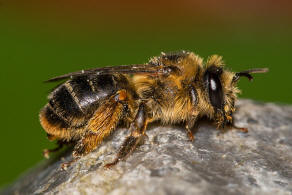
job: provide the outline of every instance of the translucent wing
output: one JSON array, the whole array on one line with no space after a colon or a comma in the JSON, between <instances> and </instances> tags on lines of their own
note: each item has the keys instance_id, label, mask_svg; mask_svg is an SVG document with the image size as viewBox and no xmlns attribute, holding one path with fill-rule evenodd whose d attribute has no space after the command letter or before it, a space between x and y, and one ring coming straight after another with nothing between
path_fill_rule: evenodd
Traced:
<instances>
[{"instance_id":1,"label":"translucent wing","mask_svg":"<svg viewBox=\"0 0 292 195\"><path fill-rule=\"evenodd\" d=\"M94 74L98 75L105 74L113 73L134 74L164 74L169 73L172 69L174 69L169 66L159 66L151 64L137 64L133 65L125 65L106 67L96 68L74 72L55 77L48 80L45 82L53 82L75 77L89 75Z\"/></svg>"}]
</instances>

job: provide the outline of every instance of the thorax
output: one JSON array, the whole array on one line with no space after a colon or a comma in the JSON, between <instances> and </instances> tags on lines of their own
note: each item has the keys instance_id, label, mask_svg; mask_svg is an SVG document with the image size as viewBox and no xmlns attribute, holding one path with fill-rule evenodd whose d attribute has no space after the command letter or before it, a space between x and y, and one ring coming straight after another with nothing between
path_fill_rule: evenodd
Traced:
<instances>
[{"instance_id":1,"label":"thorax","mask_svg":"<svg viewBox=\"0 0 292 195\"><path fill-rule=\"evenodd\" d=\"M149 110L149 115L154 120L159 120L164 123L175 123L186 120L188 117L188 111L191 107L190 102L190 98L188 92L187 86L184 85L181 77L172 77L172 76L165 78L154 78L147 76L140 76L140 75L133 78L135 83L136 90L139 95L140 99L145 102Z\"/></svg>"}]
</instances>

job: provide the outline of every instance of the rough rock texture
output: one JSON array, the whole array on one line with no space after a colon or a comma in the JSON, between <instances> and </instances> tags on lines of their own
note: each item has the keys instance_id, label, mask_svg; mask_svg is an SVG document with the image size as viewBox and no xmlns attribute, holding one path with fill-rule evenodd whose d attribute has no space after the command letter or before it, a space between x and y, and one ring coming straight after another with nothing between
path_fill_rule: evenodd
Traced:
<instances>
[{"instance_id":1,"label":"rough rock texture","mask_svg":"<svg viewBox=\"0 0 292 195\"><path fill-rule=\"evenodd\" d=\"M240 100L237 105L239 110L235 115L236 125L249 128L249 133L245 134L236 130L228 131L223 134L207 123L201 125L194 142L190 142L182 127L174 126L161 127L155 126L151 127L147 133L149 138L125 162L121 162L110 170L103 168L104 162L110 162L115 156L116 152L128 131L122 129L118 130L111 136L95 151L75 163L66 171L60 170L60 165L64 160L46 161L20 179L2 193L9 194L81 194L215 194L292 194L292 107L275 105L270 103L266 104L258 103L248 100ZM65 157L65 161L71 158L68 153Z\"/></svg>"}]
</instances>

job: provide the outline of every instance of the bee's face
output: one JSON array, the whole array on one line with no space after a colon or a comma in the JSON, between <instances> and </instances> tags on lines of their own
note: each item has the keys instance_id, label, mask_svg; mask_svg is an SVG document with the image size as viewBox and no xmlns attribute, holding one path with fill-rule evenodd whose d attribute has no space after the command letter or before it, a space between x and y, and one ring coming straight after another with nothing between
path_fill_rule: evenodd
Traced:
<instances>
[{"instance_id":1,"label":"bee's face","mask_svg":"<svg viewBox=\"0 0 292 195\"><path fill-rule=\"evenodd\" d=\"M234 111L234 104L237 94L239 91L236 86L236 82L233 82L234 73L224 70L223 67L213 66L209 66L205 71L203 76L203 80L208 98L209 104L213 107L214 111L213 118L215 118L219 125L223 125L227 122L231 120L231 115Z\"/></svg>"}]
</instances>

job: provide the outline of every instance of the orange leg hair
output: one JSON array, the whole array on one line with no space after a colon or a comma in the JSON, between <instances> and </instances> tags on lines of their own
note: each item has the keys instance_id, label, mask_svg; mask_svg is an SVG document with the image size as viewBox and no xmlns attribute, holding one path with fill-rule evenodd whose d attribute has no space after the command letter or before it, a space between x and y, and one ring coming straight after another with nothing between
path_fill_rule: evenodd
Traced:
<instances>
[{"instance_id":1,"label":"orange leg hair","mask_svg":"<svg viewBox=\"0 0 292 195\"><path fill-rule=\"evenodd\" d=\"M73 160L62 165L62 168L65 169L72 163L79 159L82 155L83 156L87 154L93 150L101 143L103 139L111 133L116 127L123 112L123 105L120 101L125 101L127 97L127 94L125 90L119 90L116 94L112 96L101 105L96 111L94 115L90 120L86 128L87 132L83 136L76 145L73 152Z\"/></svg>"}]
</instances>

